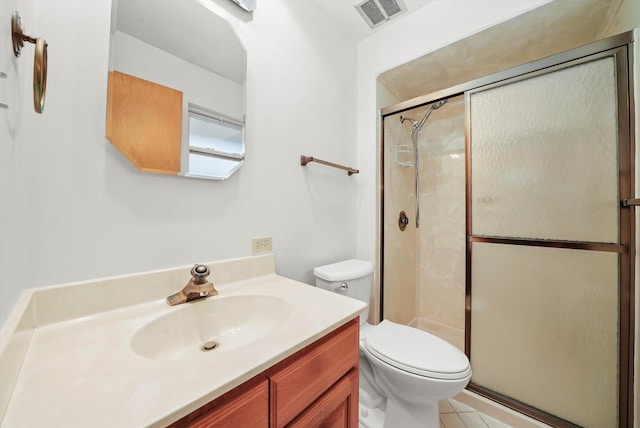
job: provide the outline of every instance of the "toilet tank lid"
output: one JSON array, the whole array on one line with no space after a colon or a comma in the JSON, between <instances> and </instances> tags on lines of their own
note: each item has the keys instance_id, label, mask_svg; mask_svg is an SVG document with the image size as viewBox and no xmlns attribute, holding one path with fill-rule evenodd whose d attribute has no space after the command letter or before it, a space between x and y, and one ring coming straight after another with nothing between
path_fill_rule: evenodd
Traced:
<instances>
[{"instance_id":1,"label":"toilet tank lid","mask_svg":"<svg viewBox=\"0 0 640 428\"><path fill-rule=\"evenodd\" d=\"M363 277L371 274L374 269L373 263L361 260L353 259L314 268L314 275L317 277L327 281L339 281L350 280Z\"/></svg>"}]
</instances>

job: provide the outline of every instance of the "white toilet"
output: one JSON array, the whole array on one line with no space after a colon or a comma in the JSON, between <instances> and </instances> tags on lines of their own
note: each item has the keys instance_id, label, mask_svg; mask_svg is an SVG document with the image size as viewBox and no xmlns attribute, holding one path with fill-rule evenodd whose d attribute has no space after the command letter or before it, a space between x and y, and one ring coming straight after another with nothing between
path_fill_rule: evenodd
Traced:
<instances>
[{"instance_id":1,"label":"white toilet","mask_svg":"<svg viewBox=\"0 0 640 428\"><path fill-rule=\"evenodd\" d=\"M367 323L368 309L360 316L360 426L367 428L439 428L438 401L451 397L464 389L471 377L471 368L466 355L449 343L424 331L385 320L374 327ZM359 260L349 260L315 268L316 286L369 303L372 285L374 267L372 263Z\"/></svg>"}]
</instances>

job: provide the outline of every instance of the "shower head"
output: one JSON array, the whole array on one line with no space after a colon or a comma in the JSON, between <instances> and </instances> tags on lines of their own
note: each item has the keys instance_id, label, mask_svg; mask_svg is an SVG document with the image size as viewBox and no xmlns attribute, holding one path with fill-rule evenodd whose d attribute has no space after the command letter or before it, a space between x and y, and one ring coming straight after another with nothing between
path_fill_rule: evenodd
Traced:
<instances>
[{"instance_id":1,"label":"shower head","mask_svg":"<svg viewBox=\"0 0 640 428\"><path fill-rule=\"evenodd\" d=\"M447 99L443 99L436 102L432 104L431 108L427 111L420 123L416 125L414 122L414 132L419 132L429 117L433 112L434 111L442 107L447 101Z\"/></svg>"},{"instance_id":2,"label":"shower head","mask_svg":"<svg viewBox=\"0 0 640 428\"><path fill-rule=\"evenodd\" d=\"M400 116L401 123L404 123L404 121L410 121L413 127L411 134L414 134L420 131L423 126L432 112L442 107L449 100L445 99L436 102L432 104L431 108L427 111L420 123L413 119L402 116Z\"/></svg>"}]
</instances>

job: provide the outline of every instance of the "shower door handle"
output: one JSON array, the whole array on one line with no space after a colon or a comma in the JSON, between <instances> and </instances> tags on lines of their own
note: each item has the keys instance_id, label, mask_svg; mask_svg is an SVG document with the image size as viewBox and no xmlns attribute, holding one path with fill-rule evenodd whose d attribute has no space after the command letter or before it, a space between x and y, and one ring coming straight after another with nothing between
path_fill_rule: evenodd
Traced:
<instances>
[{"instance_id":1,"label":"shower door handle","mask_svg":"<svg viewBox=\"0 0 640 428\"><path fill-rule=\"evenodd\" d=\"M640 199L624 199L621 201L623 207L638 206L640 206Z\"/></svg>"}]
</instances>

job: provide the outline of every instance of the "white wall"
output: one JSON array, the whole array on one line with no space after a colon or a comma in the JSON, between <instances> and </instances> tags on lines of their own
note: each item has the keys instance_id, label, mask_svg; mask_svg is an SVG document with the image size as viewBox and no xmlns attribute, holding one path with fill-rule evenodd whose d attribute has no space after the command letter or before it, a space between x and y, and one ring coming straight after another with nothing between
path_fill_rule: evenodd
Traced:
<instances>
[{"instance_id":1,"label":"white wall","mask_svg":"<svg viewBox=\"0 0 640 428\"><path fill-rule=\"evenodd\" d=\"M548 0L482 0L436 0L413 13L390 22L358 45L358 85L357 104L358 110L357 153L359 165L379 165L379 143L377 134L379 127L379 112L376 103L376 79L382 73L477 32L548 2ZM378 233L376 221L377 173L375 168L368 168L362 172L358 186L357 241L357 254L359 258L372 261L376 260Z\"/></svg>"},{"instance_id":2,"label":"white wall","mask_svg":"<svg viewBox=\"0 0 640 428\"><path fill-rule=\"evenodd\" d=\"M1 3L0 22L7 22L13 9L19 9L28 34L45 37L49 44L49 73L47 102L43 116L34 113L31 104L31 75L33 48L30 44L18 60L11 55L8 26L0 26L0 69L10 75L0 86L0 99L7 96L12 108L0 112L0 322L4 320L21 291L25 288L173 266L181 264L249 255L251 237L272 235L279 273L311 284L313 266L357 255L373 261L376 247L376 177L377 161L375 79L379 73L514 14L536 3L532 0L475 2L471 0L452 2L436 1L361 42L357 58L355 49L312 2L295 0L263 0L251 16L225 0L214 0L210 7L230 21L248 50L247 105L247 163L229 180L222 183L139 173L104 138L105 105L111 0L6 0ZM298 164L301 153L360 168L361 174L349 177L339 171L313 164L303 168Z\"/></svg>"},{"instance_id":3,"label":"white wall","mask_svg":"<svg viewBox=\"0 0 640 428\"><path fill-rule=\"evenodd\" d=\"M636 0L612 0L608 15L607 16L607 21L600 31L599 38L603 38L611 36L640 27L640 3Z\"/></svg>"},{"instance_id":4,"label":"white wall","mask_svg":"<svg viewBox=\"0 0 640 428\"><path fill-rule=\"evenodd\" d=\"M355 255L356 191L360 177L314 164L301 168L298 157L303 154L358 167L354 142L356 45L348 45L313 2L294 0L263 0L251 16L226 0L214 0L210 7L231 21L248 52L247 103L247 161L240 171L224 183L141 173L128 163L104 138L111 0L4 0L0 4L0 22L8 22L11 11L19 9L28 34L45 37L49 44L49 71L47 102L43 115L34 114L31 103L32 45L17 59L12 57L7 25L0 26L0 70L9 72L7 83L11 110L0 110L0 322L4 321L21 291L25 288L250 255L250 238L272 235L278 273L312 284L312 267Z\"/></svg>"}]
</instances>

